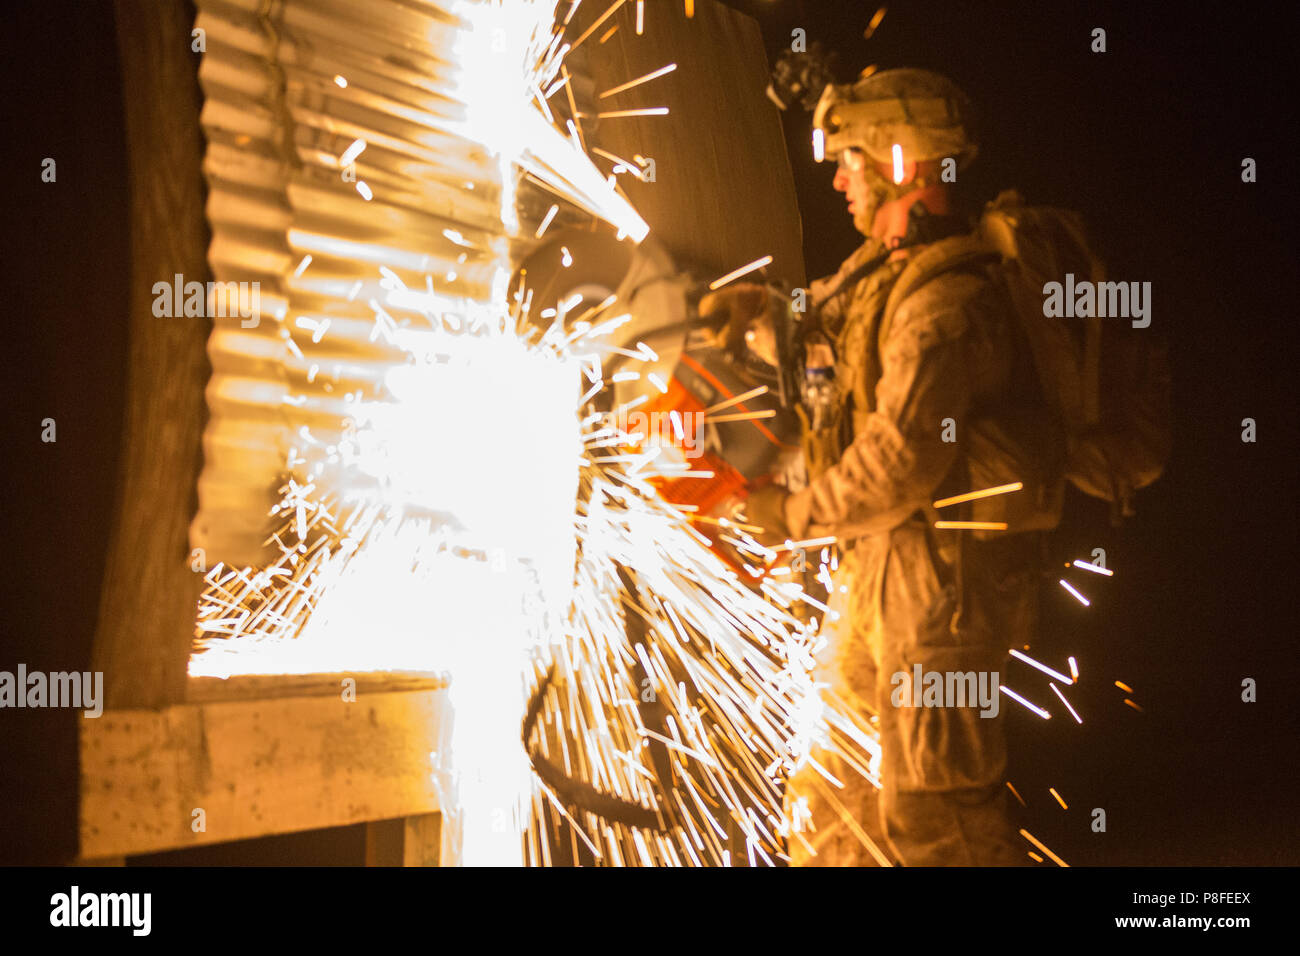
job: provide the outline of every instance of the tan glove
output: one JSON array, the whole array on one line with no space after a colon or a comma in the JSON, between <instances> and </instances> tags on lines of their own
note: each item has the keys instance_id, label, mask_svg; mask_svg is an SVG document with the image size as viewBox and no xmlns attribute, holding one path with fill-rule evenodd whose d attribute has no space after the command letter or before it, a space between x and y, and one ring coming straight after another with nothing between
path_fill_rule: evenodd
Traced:
<instances>
[{"instance_id":1,"label":"tan glove","mask_svg":"<svg viewBox=\"0 0 1300 956\"><path fill-rule=\"evenodd\" d=\"M709 325L716 329L719 337L718 345L738 354L745 345L747 333L755 326L755 322L766 314L769 296L767 287L756 283L735 283L704 295L699 304L699 314Z\"/></svg>"},{"instance_id":2,"label":"tan glove","mask_svg":"<svg viewBox=\"0 0 1300 956\"><path fill-rule=\"evenodd\" d=\"M786 522L785 503L790 494L780 485L772 484L759 489L749 496L745 504L746 523L762 528L762 532L752 532L753 537L762 544L769 547L782 543L790 537L790 530Z\"/></svg>"}]
</instances>

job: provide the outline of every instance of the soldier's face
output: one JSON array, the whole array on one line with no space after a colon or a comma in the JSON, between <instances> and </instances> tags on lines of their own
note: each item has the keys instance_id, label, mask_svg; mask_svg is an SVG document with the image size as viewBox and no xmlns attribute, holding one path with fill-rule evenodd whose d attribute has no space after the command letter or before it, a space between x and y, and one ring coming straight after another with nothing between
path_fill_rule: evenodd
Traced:
<instances>
[{"instance_id":1,"label":"soldier's face","mask_svg":"<svg viewBox=\"0 0 1300 956\"><path fill-rule=\"evenodd\" d=\"M851 161L840 163L833 181L833 188L845 195L848 211L858 231L865 235L870 235L874 218L883 197L879 196L874 184L868 176L868 164L864 161L859 164Z\"/></svg>"},{"instance_id":2,"label":"soldier's face","mask_svg":"<svg viewBox=\"0 0 1300 956\"><path fill-rule=\"evenodd\" d=\"M872 236L876 217L882 205L899 196L898 188L860 149L848 148L843 151L838 158L839 165L833 181L833 188L845 195L848 212L852 216L855 228L865 236Z\"/></svg>"}]
</instances>

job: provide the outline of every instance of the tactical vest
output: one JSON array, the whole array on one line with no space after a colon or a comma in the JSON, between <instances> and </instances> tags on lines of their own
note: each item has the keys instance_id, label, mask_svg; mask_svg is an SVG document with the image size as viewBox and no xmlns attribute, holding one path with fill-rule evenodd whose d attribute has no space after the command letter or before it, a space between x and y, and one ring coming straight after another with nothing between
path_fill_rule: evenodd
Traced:
<instances>
[{"instance_id":1,"label":"tactical vest","mask_svg":"<svg viewBox=\"0 0 1300 956\"><path fill-rule=\"evenodd\" d=\"M967 420L959 424L962 453L935 492L935 498L1020 481L1026 486L1021 492L976 501L944 513L944 518L1006 524L1006 532L1053 529L1060 521L1064 491L1060 475L1064 451L1064 435L1051 419L1042 398L1026 343L1013 322L1010 329L1016 353L1004 405L974 401ZM804 442L809 478L814 480L837 461L876 408L876 387L882 375L881 346L893 317L904 300L926 282L927 262L944 262L943 272L969 272L998 283L1002 276L990 268L998 259L984 251L961 260L963 236L931 243L906 258L888 260L838 295L850 297L836 340L836 375L841 397L841 414L835 427ZM975 538L999 537L1005 531L971 531ZM1014 309L1008 296L1008 315Z\"/></svg>"}]
</instances>

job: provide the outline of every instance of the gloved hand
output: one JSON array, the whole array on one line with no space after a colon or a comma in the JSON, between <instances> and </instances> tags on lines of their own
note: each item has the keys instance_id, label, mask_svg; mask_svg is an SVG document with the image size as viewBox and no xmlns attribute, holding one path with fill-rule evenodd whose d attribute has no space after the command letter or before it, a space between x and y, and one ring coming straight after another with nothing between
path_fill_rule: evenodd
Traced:
<instances>
[{"instance_id":1,"label":"gloved hand","mask_svg":"<svg viewBox=\"0 0 1300 956\"><path fill-rule=\"evenodd\" d=\"M768 304L768 290L766 286L754 283L735 283L704 295L699 304L699 316L717 331L719 336L719 344L738 356L746 341L746 335L758 320L765 316Z\"/></svg>"},{"instance_id":2,"label":"gloved hand","mask_svg":"<svg viewBox=\"0 0 1300 956\"><path fill-rule=\"evenodd\" d=\"M752 536L760 543L769 547L782 543L790 537L790 533L785 514L785 504L789 494L785 488L779 485L772 484L759 489L749 496L745 504L746 523L762 528L762 532L751 532Z\"/></svg>"}]
</instances>

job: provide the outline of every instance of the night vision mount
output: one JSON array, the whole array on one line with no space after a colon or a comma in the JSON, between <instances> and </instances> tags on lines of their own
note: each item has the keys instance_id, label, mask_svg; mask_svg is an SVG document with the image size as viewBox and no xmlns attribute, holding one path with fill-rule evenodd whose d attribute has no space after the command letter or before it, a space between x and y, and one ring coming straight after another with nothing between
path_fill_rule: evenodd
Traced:
<instances>
[{"instance_id":1,"label":"night vision mount","mask_svg":"<svg viewBox=\"0 0 1300 956\"><path fill-rule=\"evenodd\" d=\"M806 51L797 52L792 50L784 52L773 68L769 84L766 91L768 98L784 112L796 103L809 112L814 110L825 87L834 82L834 70L837 64L838 54L825 51L820 42L814 41Z\"/></svg>"}]
</instances>

